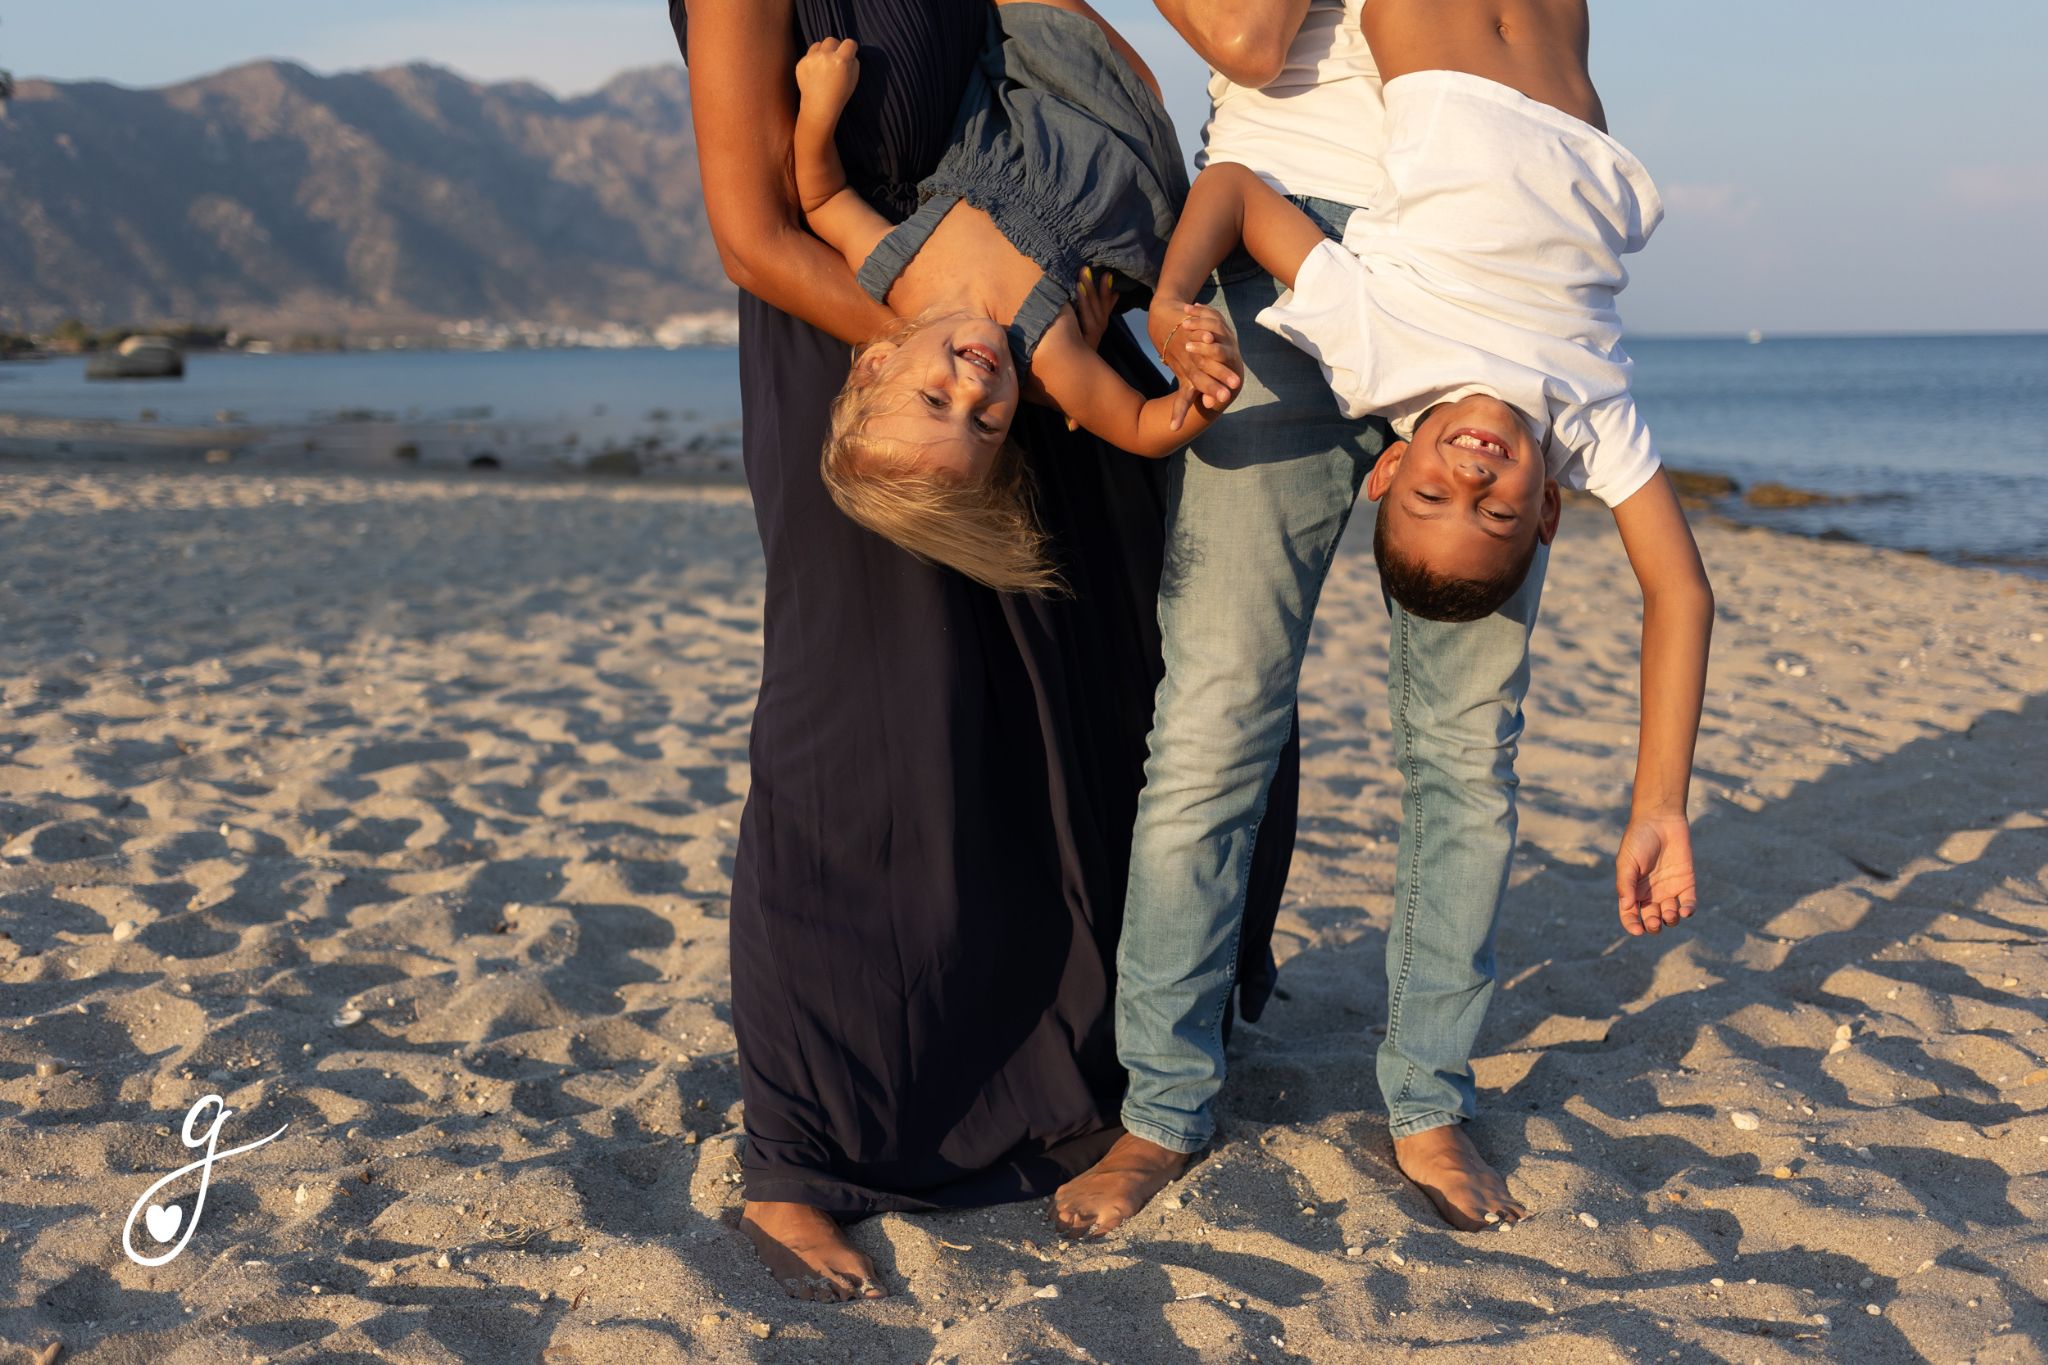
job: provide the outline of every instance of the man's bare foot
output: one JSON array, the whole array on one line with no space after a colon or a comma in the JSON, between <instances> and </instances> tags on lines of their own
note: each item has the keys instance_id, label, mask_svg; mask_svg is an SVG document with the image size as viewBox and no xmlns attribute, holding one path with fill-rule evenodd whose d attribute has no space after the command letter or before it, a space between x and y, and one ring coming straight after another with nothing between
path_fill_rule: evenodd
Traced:
<instances>
[{"instance_id":1,"label":"man's bare foot","mask_svg":"<svg viewBox=\"0 0 2048 1365\"><path fill-rule=\"evenodd\" d=\"M753 1243L761 1260L792 1297L819 1302L841 1302L855 1298L878 1298L887 1296L873 1261L854 1248L835 1219L812 1206L781 1202L748 1202L744 1208L739 1226Z\"/></svg>"},{"instance_id":2,"label":"man's bare foot","mask_svg":"<svg viewBox=\"0 0 2048 1365\"><path fill-rule=\"evenodd\" d=\"M1187 1170L1191 1157L1126 1132L1094 1166L1059 1188L1053 1199L1053 1217L1060 1234L1072 1238L1099 1237L1108 1234L1142 1209L1157 1193Z\"/></svg>"},{"instance_id":3,"label":"man's bare foot","mask_svg":"<svg viewBox=\"0 0 2048 1365\"><path fill-rule=\"evenodd\" d=\"M1482 1158L1461 1124L1453 1123L1394 1141L1395 1161L1405 1176L1426 1195L1443 1219L1454 1228L1475 1232L1495 1223L1518 1221L1528 1211L1510 1195L1504 1178Z\"/></svg>"}]
</instances>

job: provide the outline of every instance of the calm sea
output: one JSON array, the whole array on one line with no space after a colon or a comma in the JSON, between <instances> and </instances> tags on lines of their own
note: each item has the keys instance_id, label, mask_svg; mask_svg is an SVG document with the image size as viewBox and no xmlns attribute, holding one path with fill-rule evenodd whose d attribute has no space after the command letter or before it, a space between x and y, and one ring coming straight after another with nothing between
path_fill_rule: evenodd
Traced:
<instances>
[{"instance_id":1,"label":"calm sea","mask_svg":"<svg viewBox=\"0 0 2048 1365\"><path fill-rule=\"evenodd\" d=\"M1773 481L1842 498L1829 505L1770 511L1728 505L1735 516L1808 534L1833 534L1955 558L2048 568L2048 336L1633 341L1639 400L1671 465L1729 474L1746 486ZM695 430L729 429L738 416L736 358L729 350L370 353L305 356L196 355L178 384L87 384L81 360L0 365L0 412L133 421L148 407L165 423L205 426L227 411L252 424L305 424L344 419L460 427L471 440L519 449L519 432L577 433L584 451Z\"/></svg>"},{"instance_id":2,"label":"calm sea","mask_svg":"<svg viewBox=\"0 0 2048 1365\"><path fill-rule=\"evenodd\" d=\"M1734 510L1748 520L1808 533L1842 533L1864 542L2048 569L2048 335L1870 338L1766 338L1756 344L1738 340L1632 340L1638 400L1668 462L1675 467L1725 473L1746 484L1777 482L1849 499L1841 504L1770 512Z\"/></svg>"}]
</instances>

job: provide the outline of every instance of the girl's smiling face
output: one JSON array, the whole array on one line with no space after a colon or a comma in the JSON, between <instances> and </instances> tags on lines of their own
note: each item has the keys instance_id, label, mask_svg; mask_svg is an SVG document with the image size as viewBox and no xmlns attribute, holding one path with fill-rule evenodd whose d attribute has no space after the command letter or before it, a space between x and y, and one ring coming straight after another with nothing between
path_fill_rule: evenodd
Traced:
<instances>
[{"instance_id":1,"label":"girl's smiling face","mask_svg":"<svg viewBox=\"0 0 2048 1365\"><path fill-rule=\"evenodd\" d=\"M868 434L900 449L922 467L972 481L986 475L1006 439L1019 402L1019 384L1003 328L989 318L963 312L938 317L903 340L875 342L856 363L876 386L893 399L877 409L865 425Z\"/></svg>"}]
</instances>

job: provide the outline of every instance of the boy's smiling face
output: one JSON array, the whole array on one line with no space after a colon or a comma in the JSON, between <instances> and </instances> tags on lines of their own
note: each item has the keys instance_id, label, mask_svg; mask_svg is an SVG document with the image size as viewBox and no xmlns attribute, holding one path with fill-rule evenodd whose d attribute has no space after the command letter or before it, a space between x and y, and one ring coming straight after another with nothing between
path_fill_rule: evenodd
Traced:
<instances>
[{"instance_id":1,"label":"boy's smiling face","mask_svg":"<svg viewBox=\"0 0 2048 1365\"><path fill-rule=\"evenodd\" d=\"M1541 449L1516 411L1492 396L1479 394L1438 405L1425 413L1410 439L1386 448L1365 484L1368 497L1377 502L1387 538L1407 556L1422 560L1437 575L1464 580L1487 579L1527 551L1533 539L1548 544L1555 534L1559 510L1558 488L1547 472Z\"/></svg>"}]
</instances>

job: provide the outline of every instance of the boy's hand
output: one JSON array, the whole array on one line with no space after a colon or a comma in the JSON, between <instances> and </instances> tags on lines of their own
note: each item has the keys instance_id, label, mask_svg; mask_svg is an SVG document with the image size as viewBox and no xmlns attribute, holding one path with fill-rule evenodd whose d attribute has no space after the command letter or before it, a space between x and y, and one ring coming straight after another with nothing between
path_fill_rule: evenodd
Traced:
<instances>
[{"instance_id":1,"label":"boy's hand","mask_svg":"<svg viewBox=\"0 0 2048 1365\"><path fill-rule=\"evenodd\" d=\"M796 77L801 97L801 112L810 116L836 120L852 96L859 79L858 44L852 39L826 38L812 44L797 64Z\"/></svg>"},{"instance_id":2,"label":"boy's hand","mask_svg":"<svg viewBox=\"0 0 2048 1365\"><path fill-rule=\"evenodd\" d=\"M1659 932L1692 915L1698 902L1688 822L1682 813L1665 815L1632 815L1621 842L1616 864L1619 915L1623 928L1632 936Z\"/></svg>"},{"instance_id":3,"label":"boy's hand","mask_svg":"<svg viewBox=\"0 0 2048 1365\"><path fill-rule=\"evenodd\" d=\"M1182 303L1180 321L1168 328L1160 352L1179 381L1170 427L1180 431L1189 410L1198 403L1204 410L1215 414L1228 406L1242 386L1243 367L1235 336L1218 310L1205 305Z\"/></svg>"}]
</instances>

